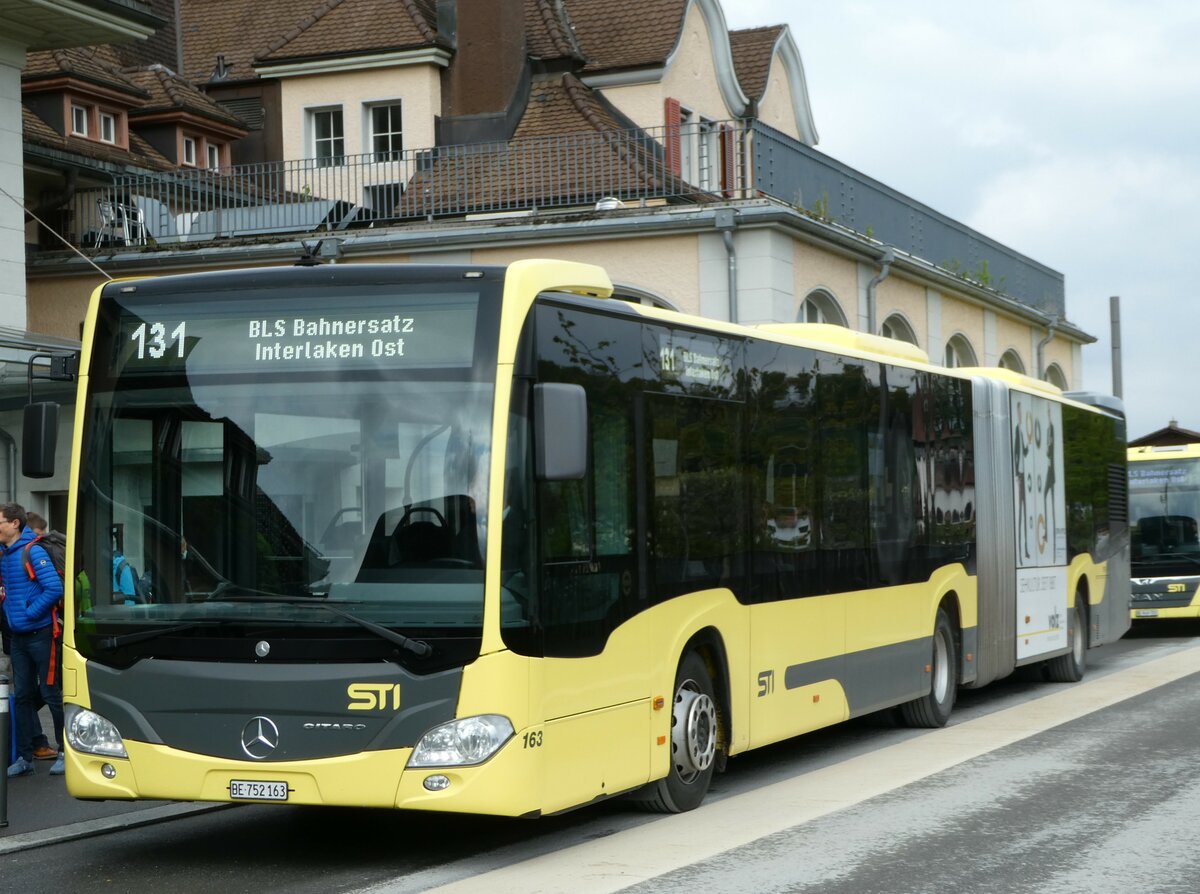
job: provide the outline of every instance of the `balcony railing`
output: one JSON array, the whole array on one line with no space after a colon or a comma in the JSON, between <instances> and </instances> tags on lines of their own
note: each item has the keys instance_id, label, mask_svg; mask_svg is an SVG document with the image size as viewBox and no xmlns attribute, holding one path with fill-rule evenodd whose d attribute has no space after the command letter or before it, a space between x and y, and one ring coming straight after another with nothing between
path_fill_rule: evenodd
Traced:
<instances>
[{"instance_id":1,"label":"balcony railing","mask_svg":"<svg viewBox=\"0 0 1200 894\"><path fill-rule=\"evenodd\" d=\"M591 207L604 200L703 202L745 193L746 185L738 136L744 128L739 121L698 128L581 134L388 153L234 166L220 171L185 169L164 173L117 175L111 188L80 194L75 217L83 247L107 248L116 245L167 245L229 238L369 226L470 215Z\"/></svg>"},{"instance_id":2,"label":"balcony railing","mask_svg":"<svg viewBox=\"0 0 1200 894\"><path fill-rule=\"evenodd\" d=\"M110 188L77 194L73 210L76 238L84 249L141 248L296 233L346 230L449 218L655 204L704 203L769 195L821 219L894 247L1048 313L1064 313L1063 275L757 121L728 121L663 128L591 133L341 157L240 165L218 171L192 169L116 176Z\"/></svg>"}]
</instances>

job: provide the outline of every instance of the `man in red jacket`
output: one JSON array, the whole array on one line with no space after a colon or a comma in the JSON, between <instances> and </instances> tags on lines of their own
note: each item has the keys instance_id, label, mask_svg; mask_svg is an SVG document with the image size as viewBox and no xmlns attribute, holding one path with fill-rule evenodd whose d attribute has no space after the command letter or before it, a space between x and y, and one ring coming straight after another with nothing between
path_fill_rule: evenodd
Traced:
<instances>
[{"instance_id":1,"label":"man in red jacket","mask_svg":"<svg viewBox=\"0 0 1200 894\"><path fill-rule=\"evenodd\" d=\"M58 624L57 614L63 595L63 584L49 554L37 543L30 550L31 575L22 556L24 547L34 539L34 532L26 526L26 513L18 503L0 503L0 580L4 588L3 611L10 634L11 660L15 693L15 721L18 757L7 769L9 778L33 774L33 743L34 719L38 694L50 709L54 724L59 756L50 770L51 775L60 775L65 771L62 755L63 719L61 688L57 675L55 650L59 647L56 637Z\"/></svg>"}]
</instances>

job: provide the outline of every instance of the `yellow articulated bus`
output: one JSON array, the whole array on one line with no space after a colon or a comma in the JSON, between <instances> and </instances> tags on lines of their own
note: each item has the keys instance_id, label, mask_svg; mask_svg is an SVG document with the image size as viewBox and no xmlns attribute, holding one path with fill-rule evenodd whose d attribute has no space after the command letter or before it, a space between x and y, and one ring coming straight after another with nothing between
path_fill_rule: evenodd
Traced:
<instances>
[{"instance_id":1,"label":"yellow articulated bus","mask_svg":"<svg viewBox=\"0 0 1200 894\"><path fill-rule=\"evenodd\" d=\"M1088 650L1129 628L1124 421L1118 405L998 370L943 370L910 345L825 326L735 326L614 300L608 274L595 266L529 259L503 267L341 265L220 272L109 283L95 292L84 329L72 468L68 615L64 636L67 785L75 797L355 805L533 817L623 794L667 813L695 808L730 756L856 716L893 707L912 726L945 725L959 686L978 687L1029 664L1064 682L1083 675ZM30 404L24 457L29 475L52 470L53 406ZM112 575L116 552L136 571L137 587Z\"/></svg>"},{"instance_id":2,"label":"yellow articulated bus","mask_svg":"<svg viewBox=\"0 0 1200 894\"><path fill-rule=\"evenodd\" d=\"M1187 445L1128 448L1128 458L1132 591L1131 613L1134 620L1200 618L1200 443Z\"/></svg>"}]
</instances>

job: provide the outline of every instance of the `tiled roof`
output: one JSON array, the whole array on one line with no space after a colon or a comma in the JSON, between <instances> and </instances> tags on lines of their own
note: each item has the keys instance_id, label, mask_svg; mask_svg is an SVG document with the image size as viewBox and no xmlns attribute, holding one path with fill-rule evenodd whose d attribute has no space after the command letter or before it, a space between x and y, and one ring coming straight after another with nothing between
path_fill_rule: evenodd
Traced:
<instances>
[{"instance_id":1,"label":"tiled roof","mask_svg":"<svg viewBox=\"0 0 1200 894\"><path fill-rule=\"evenodd\" d=\"M133 94L138 97L144 97L144 92L120 71L120 62L112 46L71 48L32 52L28 54L22 74L23 81L28 82L64 76L68 76Z\"/></svg>"},{"instance_id":2,"label":"tiled roof","mask_svg":"<svg viewBox=\"0 0 1200 894\"><path fill-rule=\"evenodd\" d=\"M180 4L184 50L184 76L193 83L206 84L212 80L219 56L223 56L227 69L225 81L239 81L257 78L252 63L255 57L266 51L272 40L278 38L321 3L314 0L205 0L185 0Z\"/></svg>"},{"instance_id":3,"label":"tiled roof","mask_svg":"<svg viewBox=\"0 0 1200 894\"><path fill-rule=\"evenodd\" d=\"M592 131L621 130L628 128L629 124L618 121L611 110L601 102L595 93L587 88L573 74L543 76L534 79L531 86L529 101L524 114L514 134L514 139L546 137Z\"/></svg>"},{"instance_id":4,"label":"tiled roof","mask_svg":"<svg viewBox=\"0 0 1200 894\"><path fill-rule=\"evenodd\" d=\"M129 151L115 146L75 137L65 137L23 105L22 116L23 138L25 143L51 148L88 158L123 165L134 165L152 170L172 170L177 167L154 149L140 137L131 133Z\"/></svg>"},{"instance_id":5,"label":"tiled roof","mask_svg":"<svg viewBox=\"0 0 1200 894\"><path fill-rule=\"evenodd\" d=\"M481 211L590 205L609 194L621 198L668 194L703 202L712 197L693 190L668 171L660 145L619 119L603 100L571 74L534 77L529 104L512 141L433 150L429 167L417 173L407 184L395 214L403 218Z\"/></svg>"},{"instance_id":6,"label":"tiled roof","mask_svg":"<svg viewBox=\"0 0 1200 894\"><path fill-rule=\"evenodd\" d=\"M317 8L271 41L265 51L256 58L261 61L355 55L381 51L433 45L436 41L436 12L430 3L417 0L325 0ZM428 18L433 8L433 19Z\"/></svg>"},{"instance_id":7,"label":"tiled roof","mask_svg":"<svg viewBox=\"0 0 1200 894\"><path fill-rule=\"evenodd\" d=\"M739 84L745 96L753 102L761 100L765 92L771 64L777 42L784 29L782 25L732 31L729 36L734 65Z\"/></svg>"},{"instance_id":8,"label":"tiled roof","mask_svg":"<svg viewBox=\"0 0 1200 894\"><path fill-rule=\"evenodd\" d=\"M536 59L581 58L582 54L574 38L569 17L564 6L555 0L524 0L527 47L528 54Z\"/></svg>"},{"instance_id":9,"label":"tiled roof","mask_svg":"<svg viewBox=\"0 0 1200 894\"><path fill-rule=\"evenodd\" d=\"M125 72L126 76L148 94L149 100L132 114L134 116L173 110L186 111L218 122L225 125L245 130L246 124L184 79L158 64L154 64L143 70Z\"/></svg>"},{"instance_id":10,"label":"tiled roof","mask_svg":"<svg viewBox=\"0 0 1200 894\"><path fill-rule=\"evenodd\" d=\"M640 0L636 2L622 2L618 0L564 0L576 38L588 61L586 72L662 65L677 44L689 0Z\"/></svg>"}]
</instances>

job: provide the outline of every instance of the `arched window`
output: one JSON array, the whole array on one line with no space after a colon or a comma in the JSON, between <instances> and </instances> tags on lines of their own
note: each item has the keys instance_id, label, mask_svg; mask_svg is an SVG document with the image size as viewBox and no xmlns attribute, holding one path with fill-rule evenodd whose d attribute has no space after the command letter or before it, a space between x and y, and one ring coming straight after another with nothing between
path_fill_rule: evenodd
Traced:
<instances>
[{"instance_id":1,"label":"arched window","mask_svg":"<svg viewBox=\"0 0 1200 894\"><path fill-rule=\"evenodd\" d=\"M806 323L826 323L844 326L848 325L846 317L833 295L824 289L818 289L809 293L803 300L800 305L797 316L797 322Z\"/></svg>"},{"instance_id":2,"label":"arched window","mask_svg":"<svg viewBox=\"0 0 1200 894\"><path fill-rule=\"evenodd\" d=\"M1045 381L1065 391L1069 389L1067 379L1061 367L1056 363L1051 363L1047 368L1045 372Z\"/></svg>"},{"instance_id":3,"label":"arched window","mask_svg":"<svg viewBox=\"0 0 1200 894\"><path fill-rule=\"evenodd\" d=\"M1012 349L1007 349L1001 357L998 364L1001 368L1024 374L1026 373L1025 366L1017 352Z\"/></svg>"},{"instance_id":4,"label":"arched window","mask_svg":"<svg viewBox=\"0 0 1200 894\"><path fill-rule=\"evenodd\" d=\"M968 339L961 334L956 334L947 341L944 356L944 365L949 368L978 366L975 353Z\"/></svg>"},{"instance_id":5,"label":"arched window","mask_svg":"<svg viewBox=\"0 0 1200 894\"><path fill-rule=\"evenodd\" d=\"M890 314L880 327L880 334L885 337L908 343L919 347L915 333L905 318L899 314Z\"/></svg>"}]
</instances>

